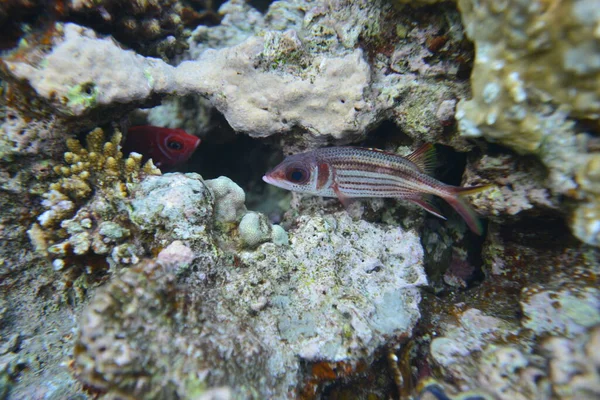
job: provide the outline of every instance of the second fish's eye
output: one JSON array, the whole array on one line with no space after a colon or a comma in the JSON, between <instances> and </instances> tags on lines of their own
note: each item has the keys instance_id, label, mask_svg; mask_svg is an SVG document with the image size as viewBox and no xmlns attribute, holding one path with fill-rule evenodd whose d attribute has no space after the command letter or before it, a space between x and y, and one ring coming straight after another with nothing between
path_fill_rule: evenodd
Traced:
<instances>
[{"instance_id":1,"label":"second fish's eye","mask_svg":"<svg viewBox=\"0 0 600 400\"><path fill-rule=\"evenodd\" d=\"M292 182L297 183L302 183L306 181L307 179L307 175L308 175L306 171L300 168L291 168L287 173L287 179Z\"/></svg>"},{"instance_id":2,"label":"second fish's eye","mask_svg":"<svg viewBox=\"0 0 600 400\"><path fill-rule=\"evenodd\" d=\"M173 150L180 150L184 147L183 146L180 142L173 140L172 140L167 143L167 145L168 147Z\"/></svg>"}]
</instances>

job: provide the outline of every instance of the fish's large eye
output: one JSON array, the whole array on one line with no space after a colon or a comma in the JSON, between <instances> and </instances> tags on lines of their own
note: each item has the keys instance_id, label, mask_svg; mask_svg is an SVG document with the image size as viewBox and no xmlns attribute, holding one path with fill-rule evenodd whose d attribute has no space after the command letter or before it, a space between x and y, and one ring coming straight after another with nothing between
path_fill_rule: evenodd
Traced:
<instances>
[{"instance_id":1,"label":"fish's large eye","mask_svg":"<svg viewBox=\"0 0 600 400\"><path fill-rule=\"evenodd\" d=\"M292 167L288 169L287 168L286 175L287 180L293 183L298 183L300 184L305 183L308 181L309 175L308 171L302 168L298 167Z\"/></svg>"},{"instance_id":2,"label":"fish's large eye","mask_svg":"<svg viewBox=\"0 0 600 400\"><path fill-rule=\"evenodd\" d=\"M167 142L167 146L169 149L176 150L182 150L183 148L183 144L180 142L176 140L170 140Z\"/></svg>"}]
</instances>

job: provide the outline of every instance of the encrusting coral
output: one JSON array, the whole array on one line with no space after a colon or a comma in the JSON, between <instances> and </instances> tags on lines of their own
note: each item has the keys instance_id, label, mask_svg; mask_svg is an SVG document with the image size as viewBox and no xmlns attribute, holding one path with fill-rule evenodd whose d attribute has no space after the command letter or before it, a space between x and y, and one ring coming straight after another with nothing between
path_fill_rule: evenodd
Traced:
<instances>
[{"instance_id":1,"label":"encrusting coral","mask_svg":"<svg viewBox=\"0 0 600 400\"><path fill-rule=\"evenodd\" d=\"M573 198L578 201L570 221L571 230L581 241L600 246L600 197L597 191L599 156L593 135L600 110L600 52L598 33L600 16L597 12L598 4L595 0L537 1L527 2L516 0L502 2L488 1L459 0L458 4L465 26L465 34L475 42L476 56L471 77L472 99L458 102L456 117L461 134L466 137L483 137L490 141L500 143L522 154L535 154L549 171L548 178L544 183L555 195ZM571 119L590 122L578 126Z\"/></svg>"},{"instance_id":2,"label":"encrusting coral","mask_svg":"<svg viewBox=\"0 0 600 400\"><path fill-rule=\"evenodd\" d=\"M398 46L386 47L398 39L395 23L385 15L394 15L392 6L383 1L348 3L339 0L330 5L331 14L325 13L320 5L309 2L294 4L275 2L265 17L250 12L244 1L233 0L223 5L224 24L215 30L223 33L221 41L214 34L206 37L199 32L194 36L192 54L199 56L174 66L120 48L107 38L102 38L89 29L73 24L59 24L50 39L52 47L34 58L11 54L3 58L1 70L7 81L25 83L35 90L30 95L60 114L80 116L79 124L89 124L86 117L95 110L121 105L114 113L123 112L165 95L197 95L207 98L213 106L220 110L233 128L254 137L264 137L301 128L307 141L320 143L330 140L347 143L364 137L365 131L390 115L412 136L420 139L428 136L455 143L463 149L470 147L458 135L444 136L444 126L450 124L456 98L466 91L466 84L451 78L443 80L444 74L455 75L459 69L458 55L463 52L462 36L451 34L445 39L447 50L432 54L427 48L427 37L445 30L455 32L459 23L457 12L445 10L445 16L419 14L415 17L432 26L426 35L403 26L406 32ZM258 33L252 27L240 34L248 13L264 30ZM399 59L407 59L411 68L393 67L398 72L390 73L390 65L399 63ZM385 59L374 58L374 69L368 60L380 51L385 49ZM408 18L402 23L409 25L412 21Z\"/></svg>"},{"instance_id":3,"label":"encrusting coral","mask_svg":"<svg viewBox=\"0 0 600 400\"><path fill-rule=\"evenodd\" d=\"M218 232L209 229L214 210L210 194L197 174L168 174L146 179L137 191L132 220L139 222L145 232L156 233L155 244L169 243L158 255L157 262L143 261L136 266L118 271L112 281L98 291L84 311L75 348L75 370L81 382L93 389L113 395L125 392L135 397L152 398L178 397L187 398L221 386L229 387L233 398L284 397L297 391L302 381L302 363L333 362L353 371L371 362L388 337L407 336L419 317L420 296L417 287L426 284L422 261L422 250L416 233L396 227L383 227L363 221L356 222L343 212L330 215L302 216L297 229L290 232L290 247L269 241L235 251L235 232L229 239L217 238ZM180 218L182 214L189 215L189 222Z\"/></svg>"}]
</instances>

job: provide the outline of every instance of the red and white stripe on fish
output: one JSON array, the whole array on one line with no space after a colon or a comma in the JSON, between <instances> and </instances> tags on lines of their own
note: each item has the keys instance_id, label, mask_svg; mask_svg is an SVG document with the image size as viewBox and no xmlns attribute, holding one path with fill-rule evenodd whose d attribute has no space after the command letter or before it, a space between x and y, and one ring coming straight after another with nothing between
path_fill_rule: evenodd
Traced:
<instances>
[{"instance_id":1,"label":"red and white stripe on fish","mask_svg":"<svg viewBox=\"0 0 600 400\"><path fill-rule=\"evenodd\" d=\"M477 215L461 196L485 190L488 186L480 186L465 188L445 184L428 175L435 167L435 148L430 144L425 144L407 157L374 149L355 147L337 147L323 148L290 156L263 177L263 181L285 189L327 197L338 197L343 204L347 205L348 199L370 197L392 197L407 200L417 204L436 216L445 219L441 213L429 200L429 195L435 195L444 199L464 218L471 230L478 234L482 234L482 227Z\"/></svg>"}]
</instances>

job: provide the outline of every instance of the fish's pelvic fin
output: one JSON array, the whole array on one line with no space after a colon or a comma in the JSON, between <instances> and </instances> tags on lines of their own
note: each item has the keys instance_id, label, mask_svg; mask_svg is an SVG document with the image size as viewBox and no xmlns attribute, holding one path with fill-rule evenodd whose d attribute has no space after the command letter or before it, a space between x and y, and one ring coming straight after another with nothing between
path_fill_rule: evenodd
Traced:
<instances>
[{"instance_id":1,"label":"fish's pelvic fin","mask_svg":"<svg viewBox=\"0 0 600 400\"><path fill-rule=\"evenodd\" d=\"M435 148L433 144L429 143L425 143L420 147L406 157L406 158L412 162L424 173L431 175L435 169L437 165L437 161Z\"/></svg>"},{"instance_id":2,"label":"fish's pelvic fin","mask_svg":"<svg viewBox=\"0 0 600 400\"><path fill-rule=\"evenodd\" d=\"M338 199L342 204L346 210L348 209L353 202L353 200L340 191L337 183L335 181L332 186L332 188Z\"/></svg>"},{"instance_id":3,"label":"fish's pelvic fin","mask_svg":"<svg viewBox=\"0 0 600 400\"><path fill-rule=\"evenodd\" d=\"M446 220L446 217L443 216L438 208L433 204L431 195L424 195L415 194L414 196L408 197L403 197L403 199L410 201L418 205L430 213L442 219Z\"/></svg>"}]
</instances>

